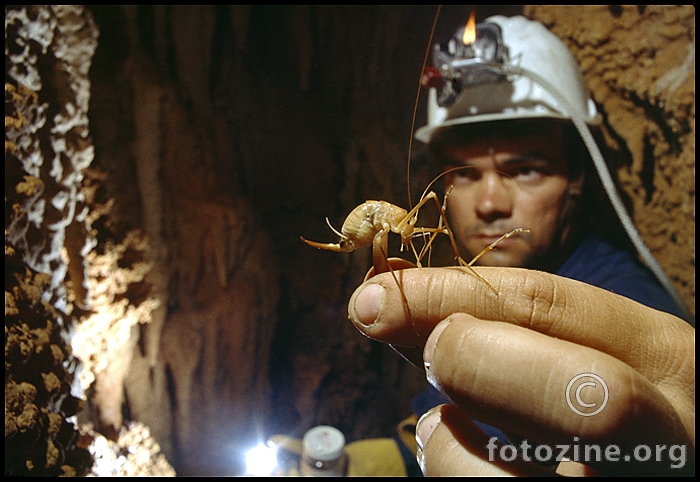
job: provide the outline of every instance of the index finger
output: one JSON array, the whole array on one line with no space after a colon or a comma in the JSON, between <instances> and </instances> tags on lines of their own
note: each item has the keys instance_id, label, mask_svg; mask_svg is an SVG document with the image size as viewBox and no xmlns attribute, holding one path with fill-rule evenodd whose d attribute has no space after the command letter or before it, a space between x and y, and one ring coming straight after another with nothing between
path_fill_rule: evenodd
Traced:
<instances>
[{"instance_id":1,"label":"index finger","mask_svg":"<svg viewBox=\"0 0 700 482\"><path fill-rule=\"evenodd\" d=\"M479 319L505 322L525 327L550 336L593 348L613 356L639 370L652 380L666 377L665 371L654 373L659 363L648 364L648 358L672 349L676 359L690 359L692 354L677 354L685 345L676 342L692 334L693 328L675 316L651 309L632 300L584 283L543 272L516 268L494 268L480 267L475 269L489 284L464 268L429 268L409 269L380 274L361 285L351 298L348 311L350 319L361 332L374 339L394 345L409 347L422 347L435 325L453 313L467 313ZM655 355L649 353L649 344L655 345Z\"/></svg>"}]
</instances>

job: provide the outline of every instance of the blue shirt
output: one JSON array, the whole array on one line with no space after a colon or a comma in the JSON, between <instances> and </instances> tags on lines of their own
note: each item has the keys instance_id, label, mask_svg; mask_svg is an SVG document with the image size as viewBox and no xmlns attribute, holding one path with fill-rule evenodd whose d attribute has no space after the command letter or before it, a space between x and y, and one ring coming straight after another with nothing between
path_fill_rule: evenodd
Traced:
<instances>
[{"instance_id":1,"label":"blue shirt","mask_svg":"<svg viewBox=\"0 0 700 482\"><path fill-rule=\"evenodd\" d=\"M650 271L640 263L629 253L615 248L598 237L591 235L582 242L556 272L557 275L588 283L629 298L655 309L683 318L683 312Z\"/></svg>"}]
</instances>

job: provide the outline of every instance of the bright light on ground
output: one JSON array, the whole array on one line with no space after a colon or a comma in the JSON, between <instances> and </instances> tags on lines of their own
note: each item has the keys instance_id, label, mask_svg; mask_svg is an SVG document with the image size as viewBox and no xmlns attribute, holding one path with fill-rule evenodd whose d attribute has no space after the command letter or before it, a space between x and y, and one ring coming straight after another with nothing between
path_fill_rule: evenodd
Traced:
<instances>
[{"instance_id":1,"label":"bright light on ground","mask_svg":"<svg viewBox=\"0 0 700 482\"><path fill-rule=\"evenodd\" d=\"M246 463L246 472L248 475L259 476L268 476L274 471L277 463L277 458L276 449L261 443L249 450L245 457Z\"/></svg>"}]
</instances>

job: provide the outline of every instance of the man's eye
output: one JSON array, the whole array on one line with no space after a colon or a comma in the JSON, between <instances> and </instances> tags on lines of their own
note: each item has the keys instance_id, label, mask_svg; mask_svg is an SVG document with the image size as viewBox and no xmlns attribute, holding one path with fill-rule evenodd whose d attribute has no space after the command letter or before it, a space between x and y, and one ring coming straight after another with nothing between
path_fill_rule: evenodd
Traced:
<instances>
[{"instance_id":1,"label":"man's eye","mask_svg":"<svg viewBox=\"0 0 700 482\"><path fill-rule=\"evenodd\" d=\"M477 169L465 167L465 168L456 169L452 174L455 179L458 179L463 181L476 180L479 178L480 174Z\"/></svg>"},{"instance_id":2,"label":"man's eye","mask_svg":"<svg viewBox=\"0 0 700 482\"><path fill-rule=\"evenodd\" d=\"M516 179L524 181L533 180L539 179L543 175L541 171L531 167L521 167L516 170L513 174Z\"/></svg>"}]
</instances>

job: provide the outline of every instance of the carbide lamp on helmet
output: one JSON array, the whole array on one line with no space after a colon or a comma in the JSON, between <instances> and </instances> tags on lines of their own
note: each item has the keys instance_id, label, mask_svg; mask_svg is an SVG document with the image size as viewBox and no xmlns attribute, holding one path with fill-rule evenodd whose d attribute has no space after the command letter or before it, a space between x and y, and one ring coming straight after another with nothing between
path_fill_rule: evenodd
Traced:
<instances>
[{"instance_id":1,"label":"carbide lamp on helmet","mask_svg":"<svg viewBox=\"0 0 700 482\"><path fill-rule=\"evenodd\" d=\"M460 29L446 45L434 45L433 66L427 68L424 77L424 85L430 87L428 103L428 124L416 132L416 139L428 143L434 130L444 126L520 118L554 118L571 119L575 117L589 124L595 124L598 120L595 104L588 96L578 64L566 45L555 35L538 22L519 16L512 17L494 16L477 25L473 41L465 43L463 39L464 28Z\"/></svg>"}]
</instances>

